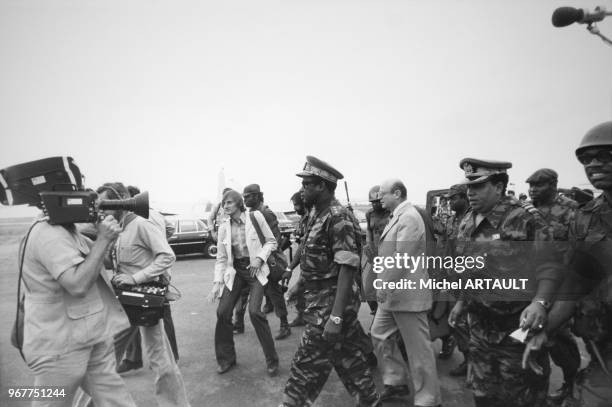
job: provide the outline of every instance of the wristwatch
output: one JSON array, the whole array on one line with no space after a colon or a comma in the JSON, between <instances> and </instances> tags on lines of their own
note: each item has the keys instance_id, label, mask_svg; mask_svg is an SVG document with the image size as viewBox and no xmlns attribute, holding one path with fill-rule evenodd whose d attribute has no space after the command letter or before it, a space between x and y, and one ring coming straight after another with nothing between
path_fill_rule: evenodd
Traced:
<instances>
[{"instance_id":1,"label":"wristwatch","mask_svg":"<svg viewBox=\"0 0 612 407\"><path fill-rule=\"evenodd\" d=\"M334 324L338 325L342 324L343 320L342 318L338 316L330 315L330 319Z\"/></svg>"},{"instance_id":2,"label":"wristwatch","mask_svg":"<svg viewBox=\"0 0 612 407\"><path fill-rule=\"evenodd\" d=\"M533 302L540 304L544 309L548 311L551 307L553 305L549 302L545 300L534 300Z\"/></svg>"}]
</instances>

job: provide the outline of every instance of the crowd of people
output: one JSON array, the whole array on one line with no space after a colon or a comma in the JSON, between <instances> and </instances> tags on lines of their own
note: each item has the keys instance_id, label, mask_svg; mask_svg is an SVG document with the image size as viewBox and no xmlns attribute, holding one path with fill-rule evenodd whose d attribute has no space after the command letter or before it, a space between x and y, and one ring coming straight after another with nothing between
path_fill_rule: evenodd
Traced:
<instances>
[{"instance_id":1,"label":"crowd of people","mask_svg":"<svg viewBox=\"0 0 612 407\"><path fill-rule=\"evenodd\" d=\"M209 300L218 301L214 341L219 375L237 367L234 336L243 333L246 309L262 349L268 376L277 376L281 362L274 343L291 335L291 327L306 326L294 355L280 406L288 407L312 405L334 369L358 406L381 406L384 401L413 397L415 407L444 405L432 342L435 336L444 340L439 357L450 357L456 344L465 359L450 375L465 376L476 406L612 406L612 198L612 122L605 122L588 131L575 153L593 187L602 194L573 200L559 192L557 171L539 168L527 180L530 201L508 194L510 162L465 158L458 162L466 181L448 188L446 209L432 214L410 203L408 188L399 178L387 179L370 189L365 242L352 210L340 204L334 194L342 173L326 162L309 155L299 176L302 188L290 197L301 219L294 234L298 247L290 263L282 258L291 241L280 235L275 214L265 204L260 186L253 183L240 192L227 188L210 218L218 250ZM23 354L38 386L61 386L70 397L35 401L34 406L86 404L122 406L135 405L119 373L142 366L142 351L146 352L155 375L156 399L160 406L190 406L180 370L170 307L167 303L155 324L142 325L128 320L112 289L154 282L167 285L175 257L166 239L173 231L153 209L148 220L126 210L105 210L104 219L94 226L52 225L41 220L30 230L23 253L23 281L26 288ZM376 258L393 259L425 255L446 258L486 256L485 267L459 272L448 266L432 267L423 261L408 271L397 262L386 262L382 273L372 268ZM433 279L454 282L483 279L524 279L528 283L519 290L489 289L435 289L419 283ZM106 183L96 191L101 199L120 199L135 194L121 183ZM550 359L563 370L563 386L549 395ZM263 307L264 297L280 321L280 330L274 339ZM372 324L364 329L357 316L364 302L373 314ZM580 370L579 336L592 358L588 368ZM438 304L449 305L442 314L449 327L442 333L431 333L441 322ZM297 316L290 324L285 300L296 300ZM378 390L374 380L375 368L382 374L383 388ZM299 265L299 278L290 278ZM296 282L284 293L287 281Z\"/></svg>"}]
</instances>

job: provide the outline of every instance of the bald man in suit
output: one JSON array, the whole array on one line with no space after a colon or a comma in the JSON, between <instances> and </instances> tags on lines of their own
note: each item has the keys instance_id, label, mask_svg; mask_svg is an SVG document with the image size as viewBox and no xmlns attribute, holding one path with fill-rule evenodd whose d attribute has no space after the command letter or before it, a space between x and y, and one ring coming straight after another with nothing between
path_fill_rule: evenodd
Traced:
<instances>
[{"instance_id":1,"label":"bald man in suit","mask_svg":"<svg viewBox=\"0 0 612 407\"><path fill-rule=\"evenodd\" d=\"M405 364L398 346L397 331L405 343L411 378L415 393L414 398L414 406L438 406L441 402L440 390L434 353L430 340L427 314L432 304L432 290L420 288L420 281L429 279L427 269L421 265L413 269L406 269L402 259L401 264L386 268L377 276L384 282L397 282L403 279L414 282L414 289L391 289L384 287L377 289L377 298L379 306L370 330L382 373L385 388L382 394L382 400L407 397L409 393ZM400 180L392 179L383 183L380 188L381 201L384 208L391 212L390 219L381 236L378 251L379 257L391 257L395 259L398 254L403 258L404 254L415 257L423 256L426 252L426 239L424 222L415 207L408 202L406 188Z\"/></svg>"}]
</instances>

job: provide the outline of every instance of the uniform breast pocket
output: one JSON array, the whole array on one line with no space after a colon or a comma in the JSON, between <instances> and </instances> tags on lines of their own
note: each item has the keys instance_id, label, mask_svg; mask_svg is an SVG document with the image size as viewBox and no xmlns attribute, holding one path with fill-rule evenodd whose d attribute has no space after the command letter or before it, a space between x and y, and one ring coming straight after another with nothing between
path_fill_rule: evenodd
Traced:
<instances>
[{"instance_id":1,"label":"uniform breast pocket","mask_svg":"<svg viewBox=\"0 0 612 407\"><path fill-rule=\"evenodd\" d=\"M139 253L141 249L138 245L126 245L124 246L120 246L118 250L118 259L119 263L128 264L132 265L136 264Z\"/></svg>"},{"instance_id":2,"label":"uniform breast pocket","mask_svg":"<svg viewBox=\"0 0 612 407\"><path fill-rule=\"evenodd\" d=\"M327 247L320 244L314 243L310 243L306 245L302 258L306 263L307 266L312 269L317 269L326 268L329 264L329 256L328 252Z\"/></svg>"}]
</instances>

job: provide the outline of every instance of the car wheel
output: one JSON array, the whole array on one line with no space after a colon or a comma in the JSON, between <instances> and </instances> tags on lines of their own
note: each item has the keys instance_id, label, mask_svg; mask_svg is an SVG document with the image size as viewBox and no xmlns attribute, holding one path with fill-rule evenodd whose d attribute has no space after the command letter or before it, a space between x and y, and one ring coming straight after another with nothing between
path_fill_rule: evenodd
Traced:
<instances>
[{"instance_id":1,"label":"car wheel","mask_svg":"<svg viewBox=\"0 0 612 407\"><path fill-rule=\"evenodd\" d=\"M206 257L211 258L216 258L217 256L217 248L216 244L212 242L209 242L205 244L204 249L204 253Z\"/></svg>"}]
</instances>

